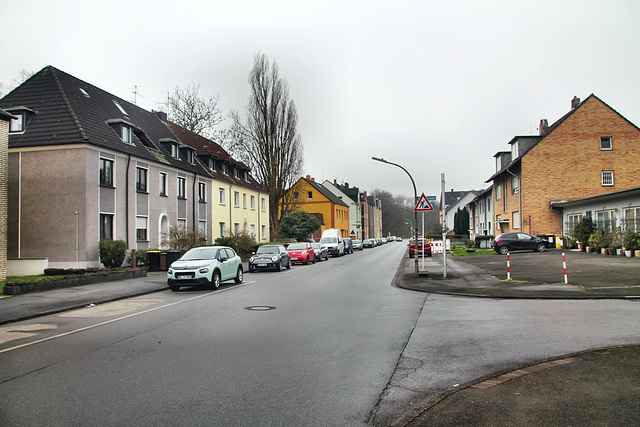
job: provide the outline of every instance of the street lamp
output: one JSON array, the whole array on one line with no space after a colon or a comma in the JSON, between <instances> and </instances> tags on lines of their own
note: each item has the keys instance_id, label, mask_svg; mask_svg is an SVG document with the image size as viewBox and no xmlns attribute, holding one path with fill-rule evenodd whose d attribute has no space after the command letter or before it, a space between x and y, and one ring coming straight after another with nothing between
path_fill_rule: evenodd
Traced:
<instances>
[{"instance_id":1,"label":"street lamp","mask_svg":"<svg viewBox=\"0 0 640 427\"><path fill-rule=\"evenodd\" d=\"M414 203L417 203L418 200L416 186L414 180L409 172L405 168L400 165L386 160L382 158L372 157L372 160L378 161L384 163L396 166L400 168L408 175L411 180L413 186L414 194ZM418 248L418 238L417 227L414 231L414 237L415 241L416 249ZM418 274L418 258L419 257L415 256L415 271L416 277ZM418 218L417 211L414 210L414 222L416 228L418 223Z\"/></svg>"}]
</instances>

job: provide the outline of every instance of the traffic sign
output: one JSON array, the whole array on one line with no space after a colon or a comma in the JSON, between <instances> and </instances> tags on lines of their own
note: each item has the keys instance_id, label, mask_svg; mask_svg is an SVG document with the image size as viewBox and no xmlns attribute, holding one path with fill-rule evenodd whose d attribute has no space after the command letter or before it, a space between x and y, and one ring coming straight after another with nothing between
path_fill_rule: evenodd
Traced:
<instances>
[{"instance_id":1,"label":"traffic sign","mask_svg":"<svg viewBox=\"0 0 640 427\"><path fill-rule=\"evenodd\" d=\"M435 201L437 200L437 196L426 196L427 200L431 201Z\"/></svg>"},{"instance_id":2,"label":"traffic sign","mask_svg":"<svg viewBox=\"0 0 640 427\"><path fill-rule=\"evenodd\" d=\"M414 212L427 211L433 211L434 209L429 200L426 196L425 196L423 192L417 203L414 209Z\"/></svg>"}]
</instances>

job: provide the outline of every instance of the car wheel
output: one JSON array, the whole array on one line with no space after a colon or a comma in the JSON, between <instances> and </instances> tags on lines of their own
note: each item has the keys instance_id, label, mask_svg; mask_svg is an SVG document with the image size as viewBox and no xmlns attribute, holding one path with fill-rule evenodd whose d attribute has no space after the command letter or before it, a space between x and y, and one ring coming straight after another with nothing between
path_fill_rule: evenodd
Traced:
<instances>
[{"instance_id":1,"label":"car wheel","mask_svg":"<svg viewBox=\"0 0 640 427\"><path fill-rule=\"evenodd\" d=\"M240 266L239 265L236 277L234 279L235 283L239 284L243 282L243 268Z\"/></svg>"},{"instance_id":2,"label":"car wheel","mask_svg":"<svg viewBox=\"0 0 640 427\"><path fill-rule=\"evenodd\" d=\"M536 247L536 251L541 252L547 251L546 250L547 248L545 244L543 243L539 243Z\"/></svg>"},{"instance_id":3,"label":"car wheel","mask_svg":"<svg viewBox=\"0 0 640 427\"><path fill-rule=\"evenodd\" d=\"M509 252L509 248L505 245L499 247L499 253L503 255L507 255Z\"/></svg>"},{"instance_id":4,"label":"car wheel","mask_svg":"<svg viewBox=\"0 0 640 427\"><path fill-rule=\"evenodd\" d=\"M286 268L289 269L291 269L291 262L292 261L288 260Z\"/></svg>"},{"instance_id":5,"label":"car wheel","mask_svg":"<svg viewBox=\"0 0 640 427\"><path fill-rule=\"evenodd\" d=\"M175 292L179 291L180 287L180 286L173 285L169 285L169 287L171 290L171 291Z\"/></svg>"},{"instance_id":6,"label":"car wheel","mask_svg":"<svg viewBox=\"0 0 640 427\"><path fill-rule=\"evenodd\" d=\"M282 271L283 268L282 263L283 262L279 261L276 267L276 271L278 272Z\"/></svg>"},{"instance_id":7,"label":"car wheel","mask_svg":"<svg viewBox=\"0 0 640 427\"><path fill-rule=\"evenodd\" d=\"M221 281L220 274L219 272L215 271L214 272L212 276L211 285L214 289L218 289L220 286Z\"/></svg>"},{"instance_id":8,"label":"car wheel","mask_svg":"<svg viewBox=\"0 0 640 427\"><path fill-rule=\"evenodd\" d=\"M250 264L249 268L249 272L251 273L254 273L255 272L255 268L252 268Z\"/></svg>"},{"instance_id":9,"label":"car wheel","mask_svg":"<svg viewBox=\"0 0 640 427\"><path fill-rule=\"evenodd\" d=\"M415 257L414 256L414 255L410 253L409 256L411 258Z\"/></svg>"},{"instance_id":10,"label":"car wheel","mask_svg":"<svg viewBox=\"0 0 640 427\"><path fill-rule=\"evenodd\" d=\"M315 264L316 263L316 259L315 255L314 255L312 263Z\"/></svg>"}]
</instances>

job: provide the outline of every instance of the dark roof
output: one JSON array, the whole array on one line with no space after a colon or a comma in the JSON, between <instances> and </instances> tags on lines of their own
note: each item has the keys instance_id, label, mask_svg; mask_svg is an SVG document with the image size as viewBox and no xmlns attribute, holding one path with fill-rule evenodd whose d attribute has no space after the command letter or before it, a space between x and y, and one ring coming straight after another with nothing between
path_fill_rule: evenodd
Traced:
<instances>
[{"instance_id":1,"label":"dark roof","mask_svg":"<svg viewBox=\"0 0 640 427\"><path fill-rule=\"evenodd\" d=\"M324 186L310 179L304 177L300 179L305 181L314 188L318 191L334 204L342 205L348 207L348 205L344 202L337 196L335 195Z\"/></svg>"},{"instance_id":2,"label":"dark roof","mask_svg":"<svg viewBox=\"0 0 640 427\"><path fill-rule=\"evenodd\" d=\"M180 141L194 148L198 156L203 157L211 156L219 160L223 161L227 164L238 168L249 173L249 180L246 181L242 178L237 178L231 174L226 174L217 169L215 170L209 169L206 161L203 165L211 176L219 180L232 183L232 184L251 188L263 192L267 192L264 186L258 183L256 179L250 174L250 168L243 163L235 160L218 144L202 136L188 130L170 121L167 124L173 133L178 137Z\"/></svg>"},{"instance_id":3,"label":"dark roof","mask_svg":"<svg viewBox=\"0 0 640 427\"><path fill-rule=\"evenodd\" d=\"M14 118L15 118L15 116L1 109L0 110L0 119L7 121L9 121Z\"/></svg>"},{"instance_id":4,"label":"dark roof","mask_svg":"<svg viewBox=\"0 0 640 427\"><path fill-rule=\"evenodd\" d=\"M473 190L469 191L457 191L445 192L445 202L444 204L450 207L454 206L459 201L463 198L470 193L474 195L474 197L481 193L480 191Z\"/></svg>"},{"instance_id":5,"label":"dark roof","mask_svg":"<svg viewBox=\"0 0 640 427\"><path fill-rule=\"evenodd\" d=\"M585 202L598 201L610 200L628 196L636 196L640 195L640 187L636 187L611 193L607 193L589 197L567 201L554 201L550 204L555 207L569 207L573 205L580 204Z\"/></svg>"},{"instance_id":6,"label":"dark roof","mask_svg":"<svg viewBox=\"0 0 640 427\"><path fill-rule=\"evenodd\" d=\"M523 156L527 154L528 152L557 128L585 103L592 98L596 99L601 102L617 114L634 127L639 128L614 109L592 93L588 97L546 129L542 135L516 136L508 143L511 145L517 141L519 141L519 154L517 158L512 160L484 182L490 182L505 171L520 162Z\"/></svg>"},{"instance_id":7,"label":"dark roof","mask_svg":"<svg viewBox=\"0 0 640 427\"><path fill-rule=\"evenodd\" d=\"M180 145L179 140L157 115L72 76L48 65L0 100L0 107L12 112L28 109L31 116L27 121L25 133L9 135L9 148L82 144L89 144L117 151L151 161L164 163L183 170L204 175L209 175L198 162L192 164L183 159L173 158L161 141L172 141ZM132 129L132 144L124 143L114 128L114 124L128 124ZM120 110L117 104L121 106L124 112Z\"/></svg>"}]
</instances>

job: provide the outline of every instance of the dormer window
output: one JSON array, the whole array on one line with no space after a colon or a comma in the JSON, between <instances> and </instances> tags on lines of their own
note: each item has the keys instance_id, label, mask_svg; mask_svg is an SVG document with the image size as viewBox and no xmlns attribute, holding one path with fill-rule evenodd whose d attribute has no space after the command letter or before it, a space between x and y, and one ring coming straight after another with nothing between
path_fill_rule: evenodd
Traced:
<instances>
[{"instance_id":1,"label":"dormer window","mask_svg":"<svg viewBox=\"0 0 640 427\"><path fill-rule=\"evenodd\" d=\"M245 171L244 174L244 180L247 182L249 182L249 176L247 171Z\"/></svg>"},{"instance_id":2,"label":"dormer window","mask_svg":"<svg viewBox=\"0 0 640 427\"><path fill-rule=\"evenodd\" d=\"M236 166L234 169L234 176L237 178L239 178L239 170Z\"/></svg>"},{"instance_id":3,"label":"dormer window","mask_svg":"<svg viewBox=\"0 0 640 427\"><path fill-rule=\"evenodd\" d=\"M502 157L503 156L499 155L497 156L496 157L496 171L500 171L502 168Z\"/></svg>"},{"instance_id":4,"label":"dormer window","mask_svg":"<svg viewBox=\"0 0 640 427\"><path fill-rule=\"evenodd\" d=\"M174 158L179 159L179 146L176 144L171 144L171 156Z\"/></svg>"},{"instance_id":5,"label":"dormer window","mask_svg":"<svg viewBox=\"0 0 640 427\"><path fill-rule=\"evenodd\" d=\"M195 164L195 154L193 150L191 149L187 149L186 151L186 155L187 161L191 164Z\"/></svg>"},{"instance_id":6,"label":"dormer window","mask_svg":"<svg viewBox=\"0 0 640 427\"><path fill-rule=\"evenodd\" d=\"M84 97L89 98L90 98L90 96L85 89L81 88L79 88L79 90Z\"/></svg>"},{"instance_id":7,"label":"dormer window","mask_svg":"<svg viewBox=\"0 0 640 427\"><path fill-rule=\"evenodd\" d=\"M511 148L512 160L517 158L519 155L519 150L518 141L516 141L512 144Z\"/></svg>"},{"instance_id":8,"label":"dormer window","mask_svg":"<svg viewBox=\"0 0 640 427\"><path fill-rule=\"evenodd\" d=\"M16 117L11 119L10 124L9 132L12 133L16 133L23 132L24 130L24 113L11 113Z\"/></svg>"},{"instance_id":9,"label":"dormer window","mask_svg":"<svg viewBox=\"0 0 640 427\"><path fill-rule=\"evenodd\" d=\"M123 124L122 127L121 134L122 141L128 144L133 144L132 141L132 130L130 126Z\"/></svg>"},{"instance_id":10,"label":"dormer window","mask_svg":"<svg viewBox=\"0 0 640 427\"><path fill-rule=\"evenodd\" d=\"M215 159L212 157L210 157L209 160L209 169L215 171Z\"/></svg>"},{"instance_id":11,"label":"dormer window","mask_svg":"<svg viewBox=\"0 0 640 427\"><path fill-rule=\"evenodd\" d=\"M222 163L222 166L221 170L226 176L227 172L227 165L224 163Z\"/></svg>"}]
</instances>

